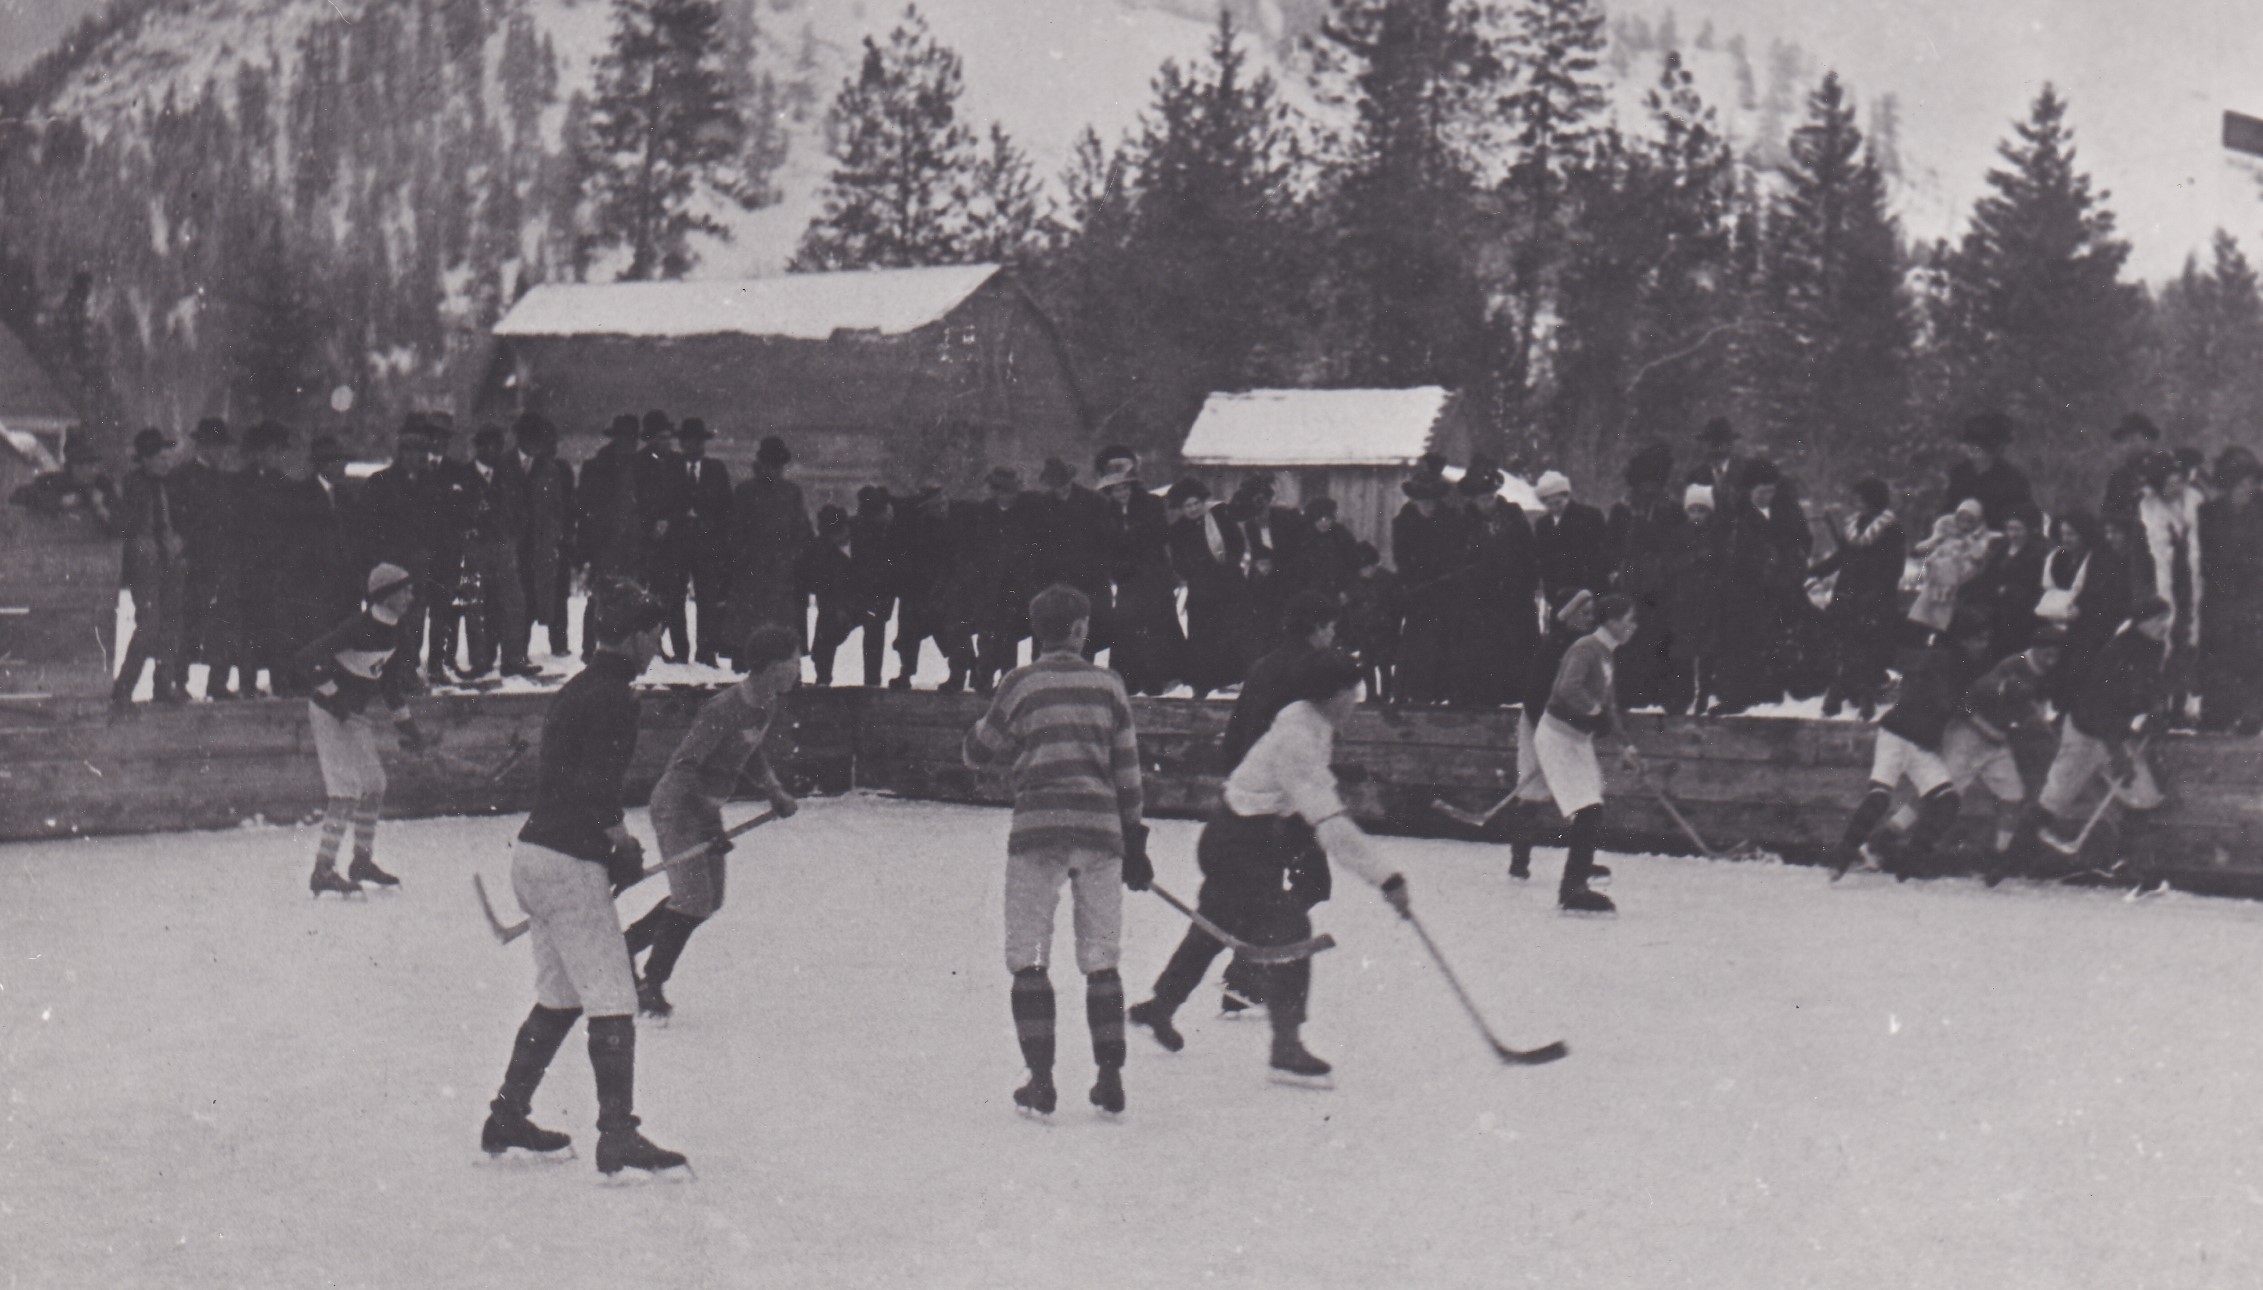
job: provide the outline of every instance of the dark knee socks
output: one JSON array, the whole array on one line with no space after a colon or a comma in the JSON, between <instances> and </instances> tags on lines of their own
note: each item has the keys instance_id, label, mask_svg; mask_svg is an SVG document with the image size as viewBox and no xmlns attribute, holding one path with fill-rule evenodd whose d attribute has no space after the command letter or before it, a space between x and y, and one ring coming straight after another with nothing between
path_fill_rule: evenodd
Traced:
<instances>
[{"instance_id":1,"label":"dark knee socks","mask_svg":"<svg viewBox=\"0 0 2263 1290\"><path fill-rule=\"evenodd\" d=\"M557 1051L581 1013L580 1009L551 1009L538 1004L533 1007L517 1033L503 1083L492 1106L495 1110L507 1110L523 1116L529 1112L532 1098Z\"/></svg>"},{"instance_id":2,"label":"dark knee socks","mask_svg":"<svg viewBox=\"0 0 2263 1290\"><path fill-rule=\"evenodd\" d=\"M602 1133L636 1128L638 1122L633 1112L636 1034L633 1017L626 1015L591 1017L588 1026L589 1056L595 1080L599 1113L597 1124Z\"/></svg>"},{"instance_id":3,"label":"dark knee socks","mask_svg":"<svg viewBox=\"0 0 2263 1290\"><path fill-rule=\"evenodd\" d=\"M1011 1007L1019 1042L1027 1066L1034 1074L1049 1074L1054 1064L1055 1046L1055 997L1045 967L1022 968L1013 975ZM1119 1018L1118 1031L1120 1037L1121 1023ZM1119 985L1119 1016L1121 1002Z\"/></svg>"},{"instance_id":4,"label":"dark knee socks","mask_svg":"<svg viewBox=\"0 0 2263 1290\"><path fill-rule=\"evenodd\" d=\"M667 982L690 937L706 920L664 907L665 914L653 935L650 954L645 963L643 977L645 981L657 985Z\"/></svg>"},{"instance_id":5,"label":"dark knee socks","mask_svg":"<svg viewBox=\"0 0 2263 1290\"><path fill-rule=\"evenodd\" d=\"M1892 800L1891 790L1873 783L1847 824L1841 844L1850 853L1865 843L1883 820L1890 808Z\"/></svg>"},{"instance_id":6,"label":"dark knee socks","mask_svg":"<svg viewBox=\"0 0 2263 1290\"><path fill-rule=\"evenodd\" d=\"M1571 820L1567 840L1567 856L1559 890L1568 893L1585 889L1592 871L1601 819L1601 806L1589 806L1576 813Z\"/></svg>"},{"instance_id":7,"label":"dark knee socks","mask_svg":"<svg viewBox=\"0 0 2263 1290\"><path fill-rule=\"evenodd\" d=\"M1126 1059L1125 1023L1125 992L1118 972L1112 968L1088 975L1086 999L1088 1025L1096 1064L1101 1067L1122 1067Z\"/></svg>"},{"instance_id":8,"label":"dark knee socks","mask_svg":"<svg viewBox=\"0 0 2263 1290\"><path fill-rule=\"evenodd\" d=\"M1953 788L1943 787L1926 795L1920 803L1917 823L1910 833L1908 852L1914 858L1924 858L1944 838L1956 821L1962 800Z\"/></svg>"}]
</instances>

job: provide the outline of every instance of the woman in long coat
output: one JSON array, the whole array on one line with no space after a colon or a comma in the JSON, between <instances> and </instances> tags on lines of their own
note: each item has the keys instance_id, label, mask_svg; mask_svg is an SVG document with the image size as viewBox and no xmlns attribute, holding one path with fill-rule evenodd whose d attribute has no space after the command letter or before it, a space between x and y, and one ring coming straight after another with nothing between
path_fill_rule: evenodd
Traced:
<instances>
[{"instance_id":1,"label":"woman in long coat","mask_svg":"<svg viewBox=\"0 0 2263 1290\"><path fill-rule=\"evenodd\" d=\"M1891 494L1882 480L1866 477L1853 486L1858 510L1839 522L1837 549L1809 569L1810 577L1838 576L1826 615L1833 643L1832 678L1825 696L1823 715L1835 716L1848 701L1859 705L1864 721L1871 720L1888 679L1887 671L1895 646L1893 628L1899 618L1899 591L1907 550L1906 532L1889 505Z\"/></svg>"},{"instance_id":2,"label":"woman in long coat","mask_svg":"<svg viewBox=\"0 0 2263 1290\"><path fill-rule=\"evenodd\" d=\"M1165 502L1175 517L1168 532L1168 549L1174 573L1186 586L1186 644L1182 677L1199 699L1244 679L1240 649L1245 603L1245 540L1240 527L1226 508L1215 507L1205 486L1190 477L1172 485Z\"/></svg>"}]
</instances>

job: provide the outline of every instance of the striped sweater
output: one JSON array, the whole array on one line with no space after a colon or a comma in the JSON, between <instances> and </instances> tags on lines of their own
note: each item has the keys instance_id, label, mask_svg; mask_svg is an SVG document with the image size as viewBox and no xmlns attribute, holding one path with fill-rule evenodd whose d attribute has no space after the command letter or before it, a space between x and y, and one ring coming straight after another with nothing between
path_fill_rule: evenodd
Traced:
<instances>
[{"instance_id":1,"label":"striped sweater","mask_svg":"<svg viewBox=\"0 0 2263 1290\"><path fill-rule=\"evenodd\" d=\"M1000 685L986 714L964 737L965 763L980 773L1010 768L1015 801L1008 853L1015 855L1091 851L1121 855L1125 832L1140 823L1142 812L1141 774L1137 735L1124 686L1114 673L1088 662L1073 651L1050 652L1009 674Z\"/></svg>"}]
</instances>

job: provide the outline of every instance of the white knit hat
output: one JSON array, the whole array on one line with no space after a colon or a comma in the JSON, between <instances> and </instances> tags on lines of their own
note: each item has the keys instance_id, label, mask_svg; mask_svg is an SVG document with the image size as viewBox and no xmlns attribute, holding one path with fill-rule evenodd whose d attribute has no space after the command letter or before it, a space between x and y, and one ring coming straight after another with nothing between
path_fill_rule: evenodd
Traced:
<instances>
[{"instance_id":1,"label":"white knit hat","mask_svg":"<svg viewBox=\"0 0 2263 1290\"><path fill-rule=\"evenodd\" d=\"M1702 505L1710 509L1715 507L1714 489L1710 486L1703 484L1690 484L1685 491L1683 505L1685 509L1697 505Z\"/></svg>"},{"instance_id":2,"label":"white knit hat","mask_svg":"<svg viewBox=\"0 0 2263 1290\"><path fill-rule=\"evenodd\" d=\"M413 579L406 569L390 563L380 563L372 568L366 580L367 597L373 602L383 599L401 587L412 583Z\"/></svg>"},{"instance_id":3,"label":"white knit hat","mask_svg":"<svg viewBox=\"0 0 2263 1290\"><path fill-rule=\"evenodd\" d=\"M1543 499L1556 494L1570 494L1572 490L1571 483L1563 473L1553 470L1543 473L1533 488L1536 496Z\"/></svg>"}]
</instances>

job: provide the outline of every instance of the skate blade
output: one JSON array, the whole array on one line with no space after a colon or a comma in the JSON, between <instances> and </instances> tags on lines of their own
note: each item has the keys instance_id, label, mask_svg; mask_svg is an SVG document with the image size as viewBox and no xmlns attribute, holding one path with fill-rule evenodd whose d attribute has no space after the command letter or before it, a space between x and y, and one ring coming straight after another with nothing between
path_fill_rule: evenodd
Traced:
<instances>
[{"instance_id":1,"label":"skate blade","mask_svg":"<svg viewBox=\"0 0 2263 1290\"><path fill-rule=\"evenodd\" d=\"M556 1152L539 1152L527 1148L511 1147L499 1152L483 1151L476 1163L482 1167L505 1170L554 1168L579 1158L575 1148L571 1144Z\"/></svg>"},{"instance_id":2,"label":"skate blade","mask_svg":"<svg viewBox=\"0 0 2263 1290\"><path fill-rule=\"evenodd\" d=\"M1577 910L1558 908L1559 917L1568 919L1600 921L1614 921L1618 916L1617 910L1605 911Z\"/></svg>"},{"instance_id":3,"label":"skate blade","mask_svg":"<svg viewBox=\"0 0 2263 1290\"><path fill-rule=\"evenodd\" d=\"M1052 1113L1039 1111L1033 1108L1016 1104L1014 1108L1017 1116L1025 1122L1042 1127L1049 1127L1053 1125Z\"/></svg>"},{"instance_id":4,"label":"skate blade","mask_svg":"<svg viewBox=\"0 0 2263 1290\"><path fill-rule=\"evenodd\" d=\"M598 1174L599 1186L609 1188L629 1188L683 1184L696 1181L696 1175L688 1164L661 1170L647 1170L626 1166L612 1175Z\"/></svg>"},{"instance_id":5,"label":"skate blade","mask_svg":"<svg viewBox=\"0 0 2263 1290\"><path fill-rule=\"evenodd\" d=\"M1277 1086L1315 1092L1327 1092L1336 1089L1332 1075L1306 1076L1279 1070L1271 1070L1268 1074L1269 1081Z\"/></svg>"},{"instance_id":6,"label":"skate blade","mask_svg":"<svg viewBox=\"0 0 2263 1290\"><path fill-rule=\"evenodd\" d=\"M637 1025L641 1028L665 1030L672 1025L672 1014L638 1013Z\"/></svg>"}]
</instances>

